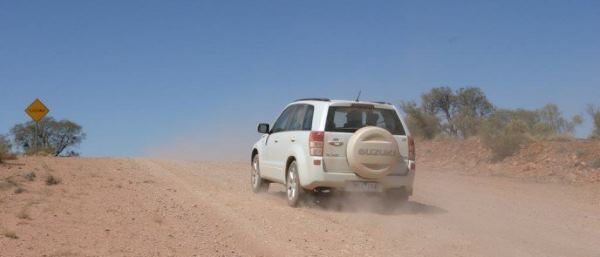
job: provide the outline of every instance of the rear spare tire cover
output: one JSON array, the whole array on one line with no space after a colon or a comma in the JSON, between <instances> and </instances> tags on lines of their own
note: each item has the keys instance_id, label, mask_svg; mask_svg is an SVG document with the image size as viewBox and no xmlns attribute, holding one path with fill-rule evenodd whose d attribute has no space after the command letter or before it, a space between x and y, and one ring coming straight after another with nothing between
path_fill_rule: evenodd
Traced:
<instances>
[{"instance_id":1,"label":"rear spare tire cover","mask_svg":"<svg viewBox=\"0 0 600 257\"><path fill-rule=\"evenodd\" d=\"M399 161L400 156L398 148L398 144L392 134L388 131L382 128L371 126L358 129L350 138L347 145L347 156L350 167L358 176L371 179L380 178L386 176L395 168Z\"/></svg>"}]
</instances>

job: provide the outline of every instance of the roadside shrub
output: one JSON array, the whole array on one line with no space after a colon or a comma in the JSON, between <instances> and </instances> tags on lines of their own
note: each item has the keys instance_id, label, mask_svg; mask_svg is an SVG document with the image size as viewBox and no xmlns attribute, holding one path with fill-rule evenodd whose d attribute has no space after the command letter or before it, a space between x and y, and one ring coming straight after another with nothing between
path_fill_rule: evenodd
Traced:
<instances>
[{"instance_id":1,"label":"roadside shrub","mask_svg":"<svg viewBox=\"0 0 600 257\"><path fill-rule=\"evenodd\" d=\"M483 145L490 149L492 152L492 161L499 161L518 152L521 146L529 142L529 138L527 134L527 124L523 120L515 119L510 111L497 111L483 122L480 133Z\"/></svg>"},{"instance_id":2,"label":"roadside shrub","mask_svg":"<svg viewBox=\"0 0 600 257\"><path fill-rule=\"evenodd\" d=\"M594 127L593 131L590 137L591 138L600 139L600 108L589 104L587 112L591 116Z\"/></svg>"},{"instance_id":3,"label":"roadside shrub","mask_svg":"<svg viewBox=\"0 0 600 257\"><path fill-rule=\"evenodd\" d=\"M67 120L60 120L58 121L51 117L47 117L36 123L31 121L21 124L17 124L11 129L11 133L14 137L14 141L16 146L27 154L58 156L66 152L69 148L77 146L86 136L81 126L74 122ZM73 153L68 154L73 155Z\"/></svg>"},{"instance_id":4,"label":"roadside shrub","mask_svg":"<svg viewBox=\"0 0 600 257\"><path fill-rule=\"evenodd\" d=\"M595 159L595 160L591 162L591 167L595 169L600 169L600 159Z\"/></svg>"},{"instance_id":5,"label":"roadside shrub","mask_svg":"<svg viewBox=\"0 0 600 257\"><path fill-rule=\"evenodd\" d=\"M13 187L14 187L14 185L4 180L0 180L0 191L8 190L9 189Z\"/></svg>"},{"instance_id":6,"label":"roadside shrub","mask_svg":"<svg viewBox=\"0 0 600 257\"><path fill-rule=\"evenodd\" d=\"M34 181L36 177L36 176L35 172L28 172L30 173L26 173L24 176L24 178L28 181Z\"/></svg>"},{"instance_id":7,"label":"roadside shrub","mask_svg":"<svg viewBox=\"0 0 600 257\"><path fill-rule=\"evenodd\" d=\"M11 157L11 144L7 137L3 135L0 135L0 162L1 164L3 160L8 159Z\"/></svg>"},{"instance_id":8,"label":"roadside shrub","mask_svg":"<svg viewBox=\"0 0 600 257\"><path fill-rule=\"evenodd\" d=\"M578 158L582 158L586 153L586 151L582 149L577 149L575 152L576 157Z\"/></svg>"},{"instance_id":9,"label":"roadside shrub","mask_svg":"<svg viewBox=\"0 0 600 257\"><path fill-rule=\"evenodd\" d=\"M440 125L441 131L453 137L459 137L466 138L476 135L484 118L494 111L494 105L488 100L484 92L479 87L471 87L461 88L455 91L448 87L437 87L421 95L421 110L426 113L437 118Z\"/></svg>"},{"instance_id":10,"label":"roadside shrub","mask_svg":"<svg viewBox=\"0 0 600 257\"><path fill-rule=\"evenodd\" d=\"M60 183L61 181L60 179L55 177L51 175L49 175L46 179L46 185L56 185Z\"/></svg>"},{"instance_id":11,"label":"roadside shrub","mask_svg":"<svg viewBox=\"0 0 600 257\"><path fill-rule=\"evenodd\" d=\"M428 114L424 109L417 106L415 102L411 101L409 102L402 102L401 105L402 110L406 113L406 121L408 128L414 136L420 138L429 140L435 138L440 132L440 125L439 120L436 116Z\"/></svg>"},{"instance_id":12,"label":"roadside shrub","mask_svg":"<svg viewBox=\"0 0 600 257\"><path fill-rule=\"evenodd\" d=\"M480 128L481 122L493 112L495 108L481 89L477 87L467 87L465 88L461 88L456 91L456 110L455 117L451 123L455 127L457 134L463 138L467 138L478 134Z\"/></svg>"},{"instance_id":13,"label":"roadside shrub","mask_svg":"<svg viewBox=\"0 0 600 257\"><path fill-rule=\"evenodd\" d=\"M18 239L18 237L14 231L7 231L9 230L5 231L4 230L3 235L6 237L12 239Z\"/></svg>"},{"instance_id":14,"label":"roadside shrub","mask_svg":"<svg viewBox=\"0 0 600 257\"><path fill-rule=\"evenodd\" d=\"M510 110L502 109L494 111L483 123L482 128L479 133L485 146L492 150L494 160L500 160L517 152L523 145L528 143L532 140L544 140L567 141L572 140L575 128L583 122L581 116L576 115L569 119L565 117L556 105L552 104L548 104L542 108L535 110L526 110L522 109Z\"/></svg>"},{"instance_id":15,"label":"roadside shrub","mask_svg":"<svg viewBox=\"0 0 600 257\"><path fill-rule=\"evenodd\" d=\"M16 216L20 219L31 220L31 217L27 211L27 209L25 208L21 210Z\"/></svg>"},{"instance_id":16,"label":"roadside shrub","mask_svg":"<svg viewBox=\"0 0 600 257\"><path fill-rule=\"evenodd\" d=\"M575 137L575 129L583 123L583 119L579 114L568 118L564 115L556 104L549 103L541 108L532 110L519 109L513 110L504 109L499 111L489 100L483 90L477 87L467 87L454 90L449 87L436 87L422 94L419 105L414 101L402 102L401 107L406 115L407 126L415 136L424 139L442 138L446 137L465 138L473 136L485 137L486 143L498 153L497 157L512 153L522 145L530 140L572 141ZM600 139L600 108L589 106L587 111L593 118L595 127L592 137ZM509 130L519 131L520 135L507 134ZM482 131L484 122L487 127L487 131ZM523 140L523 143L515 143L517 139ZM502 141L492 143L492 139Z\"/></svg>"},{"instance_id":17,"label":"roadside shrub","mask_svg":"<svg viewBox=\"0 0 600 257\"><path fill-rule=\"evenodd\" d=\"M452 121L453 126L455 127L459 134L461 138L466 138L480 134L479 133L480 128L482 121L485 119L479 116L471 115L464 113L457 113Z\"/></svg>"},{"instance_id":18,"label":"roadside shrub","mask_svg":"<svg viewBox=\"0 0 600 257\"><path fill-rule=\"evenodd\" d=\"M535 124L533 124L533 135L539 138L548 139L558 138L568 136L573 136L575 128L583 122L583 118L578 115L573 116L571 119L565 118L556 104L546 104L543 108L536 110L536 115Z\"/></svg>"}]
</instances>

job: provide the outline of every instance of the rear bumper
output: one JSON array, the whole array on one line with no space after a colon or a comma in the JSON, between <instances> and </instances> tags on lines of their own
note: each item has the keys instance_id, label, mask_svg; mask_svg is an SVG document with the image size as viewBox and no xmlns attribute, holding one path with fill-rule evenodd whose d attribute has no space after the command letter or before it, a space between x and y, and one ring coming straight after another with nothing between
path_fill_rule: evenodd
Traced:
<instances>
[{"instance_id":1,"label":"rear bumper","mask_svg":"<svg viewBox=\"0 0 600 257\"><path fill-rule=\"evenodd\" d=\"M395 189L402 188L412 195L415 171L410 171L405 175L391 175L377 179L364 179L351 172L343 173L324 172L322 166L313 165L307 165L305 172L300 171L300 182L303 187L310 190L321 187L340 189L344 189L349 181L364 181L377 182L381 184L383 190Z\"/></svg>"}]
</instances>

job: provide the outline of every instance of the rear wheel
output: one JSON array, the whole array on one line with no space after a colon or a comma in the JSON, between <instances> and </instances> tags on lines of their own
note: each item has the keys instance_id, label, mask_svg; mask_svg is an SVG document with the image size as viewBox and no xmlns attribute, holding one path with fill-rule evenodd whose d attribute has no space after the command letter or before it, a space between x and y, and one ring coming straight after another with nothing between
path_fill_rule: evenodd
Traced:
<instances>
[{"instance_id":1,"label":"rear wheel","mask_svg":"<svg viewBox=\"0 0 600 257\"><path fill-rule=\"evenodd\" d=\"M253 158L252 160L251 175L251 181L252 191L256 193L259 193L268 191L269 183L268 181L261 178L260 172L259 161L259 157L257 153Z\"/></svg>"},{"instance_id":2,"label":"rear wheel","mask_svg":"<svg viewBox=\"0 0 600 257\"><path fill-rule=\"evenodd\" d=\"M304 193L301 187L299 179L297 166L294 160L289 166L287 171L286 186L286 193L287 197L288 205L292 207L296 207L300 201Z\"/></svg>"}]
</instances>

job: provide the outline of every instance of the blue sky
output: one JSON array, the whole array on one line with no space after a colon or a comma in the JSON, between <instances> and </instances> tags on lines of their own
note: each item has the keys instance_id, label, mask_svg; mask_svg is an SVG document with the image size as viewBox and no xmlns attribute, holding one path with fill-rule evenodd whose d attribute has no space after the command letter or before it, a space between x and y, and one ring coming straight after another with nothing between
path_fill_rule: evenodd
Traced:
<instances>
[{"instance_id":1,"label":"blue sky","mask_svg":"<svg viewBox=\"0 0 600 257\"><path fill-rule=\"evenodd\" d=\"M480 86L497 106L511 108L538 108L549 102L557 103L567 115L583 113L587 104L600 104L600 1L224 1L0 1L0 133L7 133L14 124L29 120L22 110L38 96L50 107L52 117L71 119L83 125L88 137L79 149L85 156L132 156L177 154L184 151L190 157L218 157L234 145L238 153L245 153L256 138L255 124L260 121L272 122L283 106L293 99L304 97L354 98L360 89L364 98L398 103L402 100L417 99L422 92L436 86ZM578 131L578 135L587 135L592 127L588 120ZM217 146L211 153L199 150Z\"/></svg>"}]
</instances>

